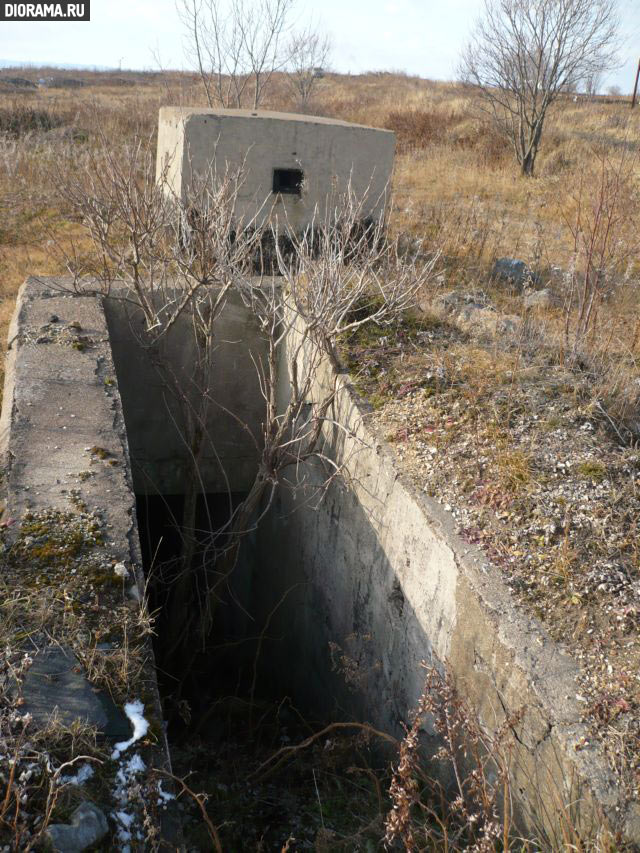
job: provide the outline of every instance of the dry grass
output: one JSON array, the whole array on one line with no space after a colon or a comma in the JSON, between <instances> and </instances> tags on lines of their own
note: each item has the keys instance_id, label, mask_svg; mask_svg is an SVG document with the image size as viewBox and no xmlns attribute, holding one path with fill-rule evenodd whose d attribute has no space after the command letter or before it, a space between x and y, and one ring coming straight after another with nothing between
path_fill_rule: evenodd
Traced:
<instances>
[{"instance_id":1,"label":"dry grass","mask_svg":"<svg viewBox=\"0 0 640 853\"><path fill-rule=\"evenodd\" d=\"M471 94L458 85L393 74L368 74L356 76L327 75L319 85L308 111L397 131L398 153L393 181L395 205L390 227L421 239L428 250L442 251L441 289L486 287L499 310L518 313L522 306L507 292L489 288L488 271L496 256L520 257L548 278L561 298L567 281L563 274L550 274L554 267L570 270L580 265L571 231L578 209L591 210L602 160L625 170L625 188L617 200L616 218L622 223L612 245L608 282L587 340L582 374L590 376L590 400L576 400L585 418L609 418L615 430L637 418L638 298L638 216L640 109L632 113L627 102L567 100L557 105L548 122L535 179L523 179L506 145L475 110ZM107 140L115 152L139 135L154 146L158 109L163 104L205 105L198 82L192 75L81 73L83 87L16 90L1 81L12 72L0 72L0 339L5 339L18 288L26 276L65 273L62 249L88 250L80 223L67 211L56 189L56 176L70 165L81 164ZM420 357L413 352L402 367L373 375L379 395L392 391L400 400L419 391L426 401L445 397L440 425L434 413L414 430L423 430L426 464L432 466L430 447L445 451L468 428L481 454L494 461L493 480L478 481L470 467L460 477L460 495L470 495L484 515L495 513L501 542L508 542L512 514L526 511L543 479L531 450L531 424L516 443L514 428L538 399L549 410L548 375L563 371L565 318L561 307L539 313L534 322L548 340L545 358L528 369L519 352L479 346L449 329L440 336L423 317L421 331L436 338ZM584 593L571 579L580 574L577 545L585 538L576 528L571 539L567 512L558 511L551 534L545 535L546 513L531 528L539 541L539 569L523 567L536 582L535 588L523 585L523 597L542 609L537 597L551 577L554 613L568 612ZM93 675L110 687L125 683L139 665L125 642L122 657L85 659ZM602 695L637 707L638 693L604 681L593 694L594 708L608 708ZM275 75L264 108L295 110L295 104L283 80ZM586 457L575 467L579 478L599 483L604 475L597 463ZM631 571L637 571L638 558L631 537L624 550ZM540 423L541 447L546 429L557 429L548 411ZM402 446L413 428L406 418L395 440ZM34 78L57 73L30 69L20 75ZM591 655L591 641L576 630L578 639ZM574 393L558 381L557 397ZM480 541L480 531L468 528L469 541ZM620 672L632 652L620 653ZM405 375L413 357L417 376ZM373 344L367 365L380 356ZM620 525L626 534L632 528L623 518ZM496 560L510 556L496 550Z\"/></svg>"},{"instance_id":2,"label":"dry grass","mask_svg":"<svg viewBox=\"0 0 640 853\"><path fill-rule=\"evenodd\" d=\"M602 160L624 170L625 189L617 201L619 226L608 263L618 284L602 296L588 347L611 402L611 411L626 418L629 399L634 399L639 324L637 279L640 273L640 220L636 202L640 181L640 164L637 153L640 130L640 110L631 111L625 99L565 100L554 107L547 124L535 180L522 178L507 145L477 112L471 93L459 84L430 81L399 74L373 73L351 76L329 74L319 82L308 111L396 130L398 151L393 182L394 200L391 228L422 240L427 249L442 252L442 288L486 286L487 273L495 257L510 256L522 258L551 282L562 302L567 284L559 270L580 270L571 229L578 207L585 211L592 205ZM86 85L70 88L15 89L2 81L16 73L5 69L0 75L0 340L6 335L17 289L28 274L45 275L65 272L63 257L71 245L86 254L81 228L61 202L54 184L63 164L74 168L100 149L103 136L115 151L140 136L154 149L158 109L163 104L205 105L204 94L195 75L85 72L73 75ZM297 107L284 78L275 74L264 107L294 111ZM563 351L564 320L561 310L544 312L537 320ZM62 74L49 69L29 69L19 73L30 80ZM513 307L504 293L495 295L500 308L509 311Z\"/></svg>"},{"instance_id":3,"label":"dry grass","mask_svg":"<svg viewBox=\"0 0 640 853\"><path fill-rule=\"evenodd\" d=\"M394 183L396 203L395 226L438 240L444 230L445 243L452 240L447 231L460 230L461 223L471 222L476 226L465 232L464 246L451 247L489 260L496 254L522 255L527 260L539 254L541 242L550 263L566 265L571 249L557 203L568 187L576 185L578 176L600 149L612 156L633 147L640 131L640 110L632 113L625 102L563 101L549 119L539 163L539 178L529 181L521 179L507 147L486 122L475 114L472 97L458 84L434 82L401 75L376 73L354 76L329 75L321 81L308 110L357 122L394 129L398 138L398 157ZM14 244L3 264L3 296L10 294L30 257L24 250L38 243L38 232L25 227L21 215L31 218L39 206L34 194L47 195L38 168L42 156L58 157L60 147L70 146L80 153L101 131L116 144L138 133L153 140L159 106L169 103L204 104L198 81L192 75L82 73L83 88L51 88L0 93L0 133L4 139L0 167L0 204L16 222L11 241L1 232L2 255ZM295 110L296 106L283 80L275 77L265 103L266 108ZM45 257L36 255L33 260L44 273ZM35 79L48 73L38 70L23 73ZM23 192L16 206L17 183Z\"/></svg>"},{"instance_id":4,"label":"dry grass","mask_svg":"<svg viewBox=\"0 0 640 853\"><path fill-rule=\"evenodd\" d=\"M566 194L586 172L587 184L598 155L632 157L640 134L640 110L630 111L627 101L565 101L558 105L549 118L538 165L537 179L522 179L507 146L475 111L472 96L458 84L429 81L397 74L373 73L354 76L328 75L320 81L308 111L395 130L399 144L394 180L395 210L391 226L411 233L444 252L452 279L477 277L497 255L517 256L543 267L570 265L573 247L566 221ZM50 274L63 271L51 252L48 240L78 238L77 225L66 219L51 185L50 166L63 158L82 158L102 133L117 147L138 134L154 143L158 108L163 104L205 104L198 82L194 75L81 72L81 88L45 88L16 90L1 82L13 72L0 74L0 337L4 337L16 290L27 273ZM293 110L297 107L283 79L275 76L264 107ZM21 75L32 79L61 73L44 70L21 71ZM638 162L632 168L637 191ZM636 211L629 209L629 222L634 222ZM621 313L628 318L628 303Z\"/></svg>"},{"instance_id":5,"label":"dry grass","mask_svg":"<svg viewBox=\"0 0 640 853\"><path fill-rule=\"evenodd\" d=\"M102 518L76 501L75 512L64 513L52 511L26 515L15 541L2 543L2 575L0 581L0 801L0 844L5 849L30 851L39 843L48 822L66 821L81 797L75 785L66 785L62 773L78 761L89 760L96 771L107 757L105 744L94 727L79 719L70 724L56 712L42 728L32 717L21 686L37 654L56 645L75 656L94 686L108 692L118 705L128 698L133 684L150 709L154 706L153 684L149 681L149 647L145 639L151 629L146 609L131 608L121 578L113 573L114 560L105 542ZM91 782L91 798L107 803L114 789L114 763L107 763ZM161 737L160 723L156 718L147 741L150 747Z\"/></svg>"},{"instance_id":6,"label":"dry grass","mask_svg":"<svg viewBox=\"0 0 640 853\"><path fill-rule=\"evenodd\" d=\"M421 239L426 249L442 252L440 287L491 287L487 279L492 260L501 256L521 257L550 282L562 304L570 272L579 285L581 257L572 230L579 216L593 220L602 164L623 174L623 188L616 196L616 233L607 246L607 279L584 347L594 382L594 396L616 422L630 423L635 417L638 346L640 339L637 280L640 273L640 223L636 201L640 187L640 163L637 152L640 129L640 110L631 111L626 101L567 99L556 105L548 121L535 179L523 179L507 146L475 110L472 94L458 84L434 82L398 74L372 73L355 76L328 75L320 81L309 111L367 124L395 128L398 143L391 228ZM91 154L98 156L104 139L116 152L139 136L154 146L158 108L164 103L205 104L202 90L193 74L81 73L82 87L15 90L1 82L13 72L0 73L0 339L5 337L17 290L26 275L64 273L64 251L72 246L82 254L88 250L80 224L65 207L56 188L57 177L67 168L81 167ZM537 314L534 322L555 347L560 363L565 356L573 321L560 307ZM275 74L264 107L291 110L296 106L283 78ZM521 306L508 292L492 289L493 304L507 313L521 313ZM21 75L35 79L60 72L30 69Z\"/></svg>"}]
</instances>

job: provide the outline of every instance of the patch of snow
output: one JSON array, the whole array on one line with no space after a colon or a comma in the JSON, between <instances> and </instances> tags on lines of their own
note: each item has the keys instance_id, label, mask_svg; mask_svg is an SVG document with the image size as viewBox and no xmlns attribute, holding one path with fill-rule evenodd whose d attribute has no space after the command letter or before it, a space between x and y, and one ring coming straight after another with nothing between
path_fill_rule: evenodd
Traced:
<instances>
[{"instance_id":1,"label":"patch of snow","mask_svg":"<svg viewBox=\"0 0 640 853\"><path fill-rule=\"evenodd\" d=\"M76 774L72 775L67 775L60 777L59 784L69 784L79 786L84 784L93 777L94 773L93 767L87 763L84 763L78 770Z\"/></svg>"},{"instance_id":2,"label":"patch of snow","mask_svg":"<svg viewBox=\"0 0 640 853\"><path fill-rule=\"evenodd\" d=\"M124 810L129 802L128 786L135 781L135 776L146 769L146 764L137 752L128 759L120 759L120 765L116 777L116 786L114 790L114 798L120 808L111 815L117 821L116 834L122 845L119 849L120 853L130 853L131 847L127 842L132 840L136 815ZM140 840L144 837L139 830L136 835Z\"/></svg>"},{"instance_id":3,"label":"patch of snow","mask_svg":"<svg viewBox=\"0 0 640 853\"><path fill-rule=\"evenodd\" d=\"M134 816L124 811L119 811L114 814L118 820L126 830L129 830L134 820Z\"/></svg>"},{"instance_id":4,"label":"patch of snow","mask_svg":"<svg viewBox=\"0 0 640 853\"><path fill-rule=\"evenodd\" d=\"M162 784L161 781L158 781L158 793L159 797L157 802L159 806L160 805L165 804L170 801L176 799L175 795L169 792L165 792L162 788Z\"/></svg>"},{"instance_id":5,"label":"patch of snow","mask_svg":"<svg viewBox=\"0 0 640 853\"><path fill-rule=\"evenodd\" d=\"M119 758L122 753L147 733L149 725L143 714L144 710L144 705L139 699L125 704L124 709L126 714L133 726L133 736L127 741L116 743L114 750L111 757L115 760Z\"/></svg>"},{"instance_id":6,"label":"patch of snow","mask_svg":"<svg viewBox=\"0 0 640 853\"><path fill-rule=\"evenodd\" d=\"M135 775L142 772L146 769L146 765L140 755L136 753L127 761L122 761L119 769L116 775L117 786L114 792L116 799L122 803L126 802L126 789L129 783L134 779Z\"/></svg>"},{"instance_id":7,"label":"patch of snow","mask_svg":"<svg viewBox=\"0 0 640 853\"><path fill-rule=\"evenodd\" d=\"M134 774L139 772L143 772L146 768L146 766L143 760L140 755L136 753L130 759L126 765L125 769L128 774Z\"/></svg>"}]
</instances>

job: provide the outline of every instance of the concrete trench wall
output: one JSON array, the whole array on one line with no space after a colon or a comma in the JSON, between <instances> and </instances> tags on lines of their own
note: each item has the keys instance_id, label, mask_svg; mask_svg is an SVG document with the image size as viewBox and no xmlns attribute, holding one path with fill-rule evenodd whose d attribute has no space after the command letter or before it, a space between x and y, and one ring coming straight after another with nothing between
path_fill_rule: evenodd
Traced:
<instances>
[{"instance_id":1,"label":"concrete trench wall","mask_svg":"<svg viewBox=\"0 0 640 853\"><path fill-rule=\"evenodd\" d=\"M639 805L624 803L597 745L575 749L587 732L575 694L576 664L548 638L540 624L517 611L498 573L480 551L458 539L450 516L402 477L386 447L367 427L366 408L359 404L346 375L341 375L332 415L344 428L326 430L327 451L344 467L344 476L334 480L319 503L312 491L324 481L323 471L308 469L305 488L280 488L267 518L245 547L243 588L249 591L247 605L257 625L273 613L263 655L264 675L301 696L321 716L328 713L356 716L398 735L423 687L422 660L449 665L458 686L489 731L499 726L507 714L524 711L517 729L512 768L512 791L527 826L559 839L567 813L586 833L596 829L605 818L629 839L640 843ZM163 392L140 365L120 308L93 299L60 295L46 279L43 286L29 283L21 295L12 334L38 327L54 311L67 321L78 318L97 344L90 354L63 352L59 362L51 359L43 348L14 341L8 365L3 415L4 447L10 458L7 477L9 512L18 518L27 506L65 506L66 492L86 465L86 447L94 443L109 448L123 463L80 485L88 503L103 505L114 549L134 566L142 585L133 488L128 458L154 466L153 481L180 492L180 449L156 409ZM262 345L240 303L231 303L219 326L228 344L219 389L229 409L246 391L244 415L259 430L260 406L255 404L255 380L248 371L247 341L259 350ZM221 490L220 462L230 474L238 463L238 487L247 483L254 461L231 426L212 419L213 442L225 450L207 470L206 490ZM342 653L353 662L351 686L332 667L332 643L334 660ZM317 395L332 383L332 366L326 362L317 379ZM188 374L189 357L177 334L174 344L177 361ZM286 356L280 366L281 400L287 397ZM120 389L103 383L117 371ZM124 402L129 442L124 429L120 393ZM150 478L138 480L143 492Z\"/></svg>"},{"instance_id":2,"label":"concrete trench wall","mask_svg":"<svg viewBox=\"0 0 640 853\"><path fill-rule=\"evenodd\" d=\"M515 730L511 766L511 791L517 816L528 831L562 846L570 822L589 837L606 821L630 841L640 843L640 808L622 798L601 749L591 741L582 719L583 709L576 699L577 665L548 635L540 623L517 608L499 573L481 551L458 538L452 517L435 501L419 491L399 472L389 449L367 426L367 405L359 402L346 374L341 374L331 417L343 428L327 428L325 451L344 467L343 476L334 479L320 503L316 497L326 476L325 470L305 471L306 484L296 489L281 487L272 510L254 540L254 617L260 622L285 595L287 605L278 609L268 632L277 639L271 652L274 679L286 672L290 689L303 690L310 707L326 712L358 715L380 728L402 736L401 723L407 721L423 690L424 674L420 661L448 667L462 696L468 701L486 731L496 731L508 715L523 714ZM359 689L345 688L345 679L332 671L341 651L350 659L350 679ZM320 400L333 381L333 369L327 360L317 379L315 394ZM282 394L286 397L286 360L281 363ZM330 652L331 643L342 647Z\"/></svg>"},{"instance_id":3,"label":"concrete trench wall","mask_svg":"<svg viewBox=\"0 0 640 853\"><path fill-rule=\"evenodd\" d=\"M126 425L135 494L183 494L189 467L182 426L184 408L178 404L164 374L158 367L158 358L168 364L188 403L197 411L203 389L194 369L196 358L196 343L190 319L185 313L156 348L146 348L141 345L140 329L144 321L142 312L115 291L103 302ZM211 493L246 492L251 484L258 464L263 406L255 363L264 363L267 343L259 337L257 325L248 314L236 293L230 291L222 316L213 324L216 337L215 370L209 391L212 401L206 413L206 438L200 462L201 478L206 491ZM254 437L238 427L239 422L249 425ZM222 403L223 407L215 405L214 400Z\"/></svg>"}]
</instances>

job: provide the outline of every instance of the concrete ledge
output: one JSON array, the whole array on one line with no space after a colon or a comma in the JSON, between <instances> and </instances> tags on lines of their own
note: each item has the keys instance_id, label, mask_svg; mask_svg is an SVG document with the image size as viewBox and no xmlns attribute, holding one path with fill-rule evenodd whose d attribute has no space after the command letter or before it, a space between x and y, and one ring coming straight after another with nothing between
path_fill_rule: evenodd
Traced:
<instances>
[{"instance_id":1,"label":"concrete ledge","mask_svg":"<svg viewBox=\"0 0 640 853\"><path fill-rule=\"evenodd\" d=\"M523 713L515 732L510 788L522 823L532 834L552 839L562 847L566 839L563 830L575 825L588 838L605 823L631 843L640 843L640 806L625 799L599 745L594 742L582 720L583 708L576 699L578 667L573 659L552 641L540 623L517 607L497 568L490 564L483 552L458 537L453 518L400 473L390 448L367 427L367 405L359 400L346 375L340 375L332 416L344 429L326 428L327 450L344 470L344 477L334 480L319 507L304 500L324 479L322 471L296 491L283 488L255 546L268 559L254 594L266 612L290 589L286 616L271 627L275 637L282 632L280 663L292 661L292 678L306 682L311 706L322 707L340 689L325 676L328 644L340 642L363 679L366 702L358 704L343 690L339 700L344 713L362 713L373 725L401 733L400 725L416 705L424 683L420 660L448 666L462 696L469 700L485 730L496 731L509 716ZM332 386L334 373L328 359L315 387L317 400Z\"/></svg>"},{"instance_id":2,"label":"concrete ledge","mask_svg":"<svg viewBox=\"0 0 640 853\"><path fill-rule=\"evenodd\" d=\"M54 712L66 726L79 719L94 725L108 757L112 751L108 741L130 736L131 724L121 711L125 700L140 699L150 728L149 737L137 744L148 768L170 768L152 652L141 607L144 586L127 440L103 305L98 298L74 296L61 290L69 281L31 278L21 287L9 335L0 436L4 476L4 581L33 599L33 624L26 625L29 653L35 662L18 685L23 709L33 709L30 730L48 725ZM100 657L126 654L137 660L136 678L101 684ZM107 759L103 764L102 784L108 784L116 799L98 803L105 812L124 807L116 795L118 763ZM114 695L118 709L107 693Z\"/></svg>"}]
</instances>

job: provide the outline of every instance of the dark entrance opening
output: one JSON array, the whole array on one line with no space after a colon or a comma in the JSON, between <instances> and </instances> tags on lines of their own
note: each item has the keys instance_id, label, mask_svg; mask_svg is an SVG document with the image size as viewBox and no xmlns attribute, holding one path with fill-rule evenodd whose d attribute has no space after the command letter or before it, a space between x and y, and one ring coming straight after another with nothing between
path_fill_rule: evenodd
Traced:
<instances>
[{"instance_id":1,"label":"dark entrance opening","mask_svg":"<svg viewBox=\"0 0 640 853\"><path fill-rule=\"evenodd\" d=\"M238 689L238 671L240 658L237 646L242 644L242 623L236 616L235 598L245 597L243 590L233 588L234 578L222 585L219 594L221 605L216 627L211 636L206 638L194 636L188 659L175 655L172 645L176 638L175 623L176 617L188 632L191 613L181 613L177 616L172 601L172 591L180 575L186 571L193 575L193 604L216 579L216 554L224 547L225 533L220 533L234 508L241 502L245 494L210 494L198 495L193 534L195 541L189 569L184 568L184 537L190 533L181 529L184 507L184 495L138 495L136 501L143 563L149 583L148 592L150 606L155 615L154 651L158 667L158 681L170 727L178 731L182 729L180 709L188 702L191 717L206 713L212 690L210 671L215 664L215 691L223 689Z\"/></svg>"},{"instance_id":2,"label":"dark entrance opening","mask_svg":"<svg viewBox=\"0 0 640 853\"><path fill-rule=\"evenodd\" d=\"M288 677L274 678L272 664L263 669L280 637L271 624L257 622L247 606L256 572L261 570L259 554L248 547L231 579L221 587L215 629L205 642L195 631L192 636L193 660L175 659L167 639L175 635L172 619L188 625L189 613L178 614L169 606L172 586L184 570L181 560L183 533L180 528L184 505L183 495L138 495L137 504L138 524L151 608L155 613L154 650L174 773L189 779L190 788L207 793L207 813L218 830L224 851L261 850L265 853L330 848L333 841L343 843L340 849L369 850L383 835L382 814L389 803L381 798L387 784L390 755L381 753L376 739L360 728L331 730L282 764L272 759L293 744L300 744L343 716L329 717L306 702L304 684L293 690L282 688ZM244 494L206 494L199 497L195 521L198 545L192 571L204 582L206 576L215 580L217 568L210 558L224 547L224 532L216 535ZM190 850L211 850L212 845L198 807L184 801L184 832Z\"/></svg>"},{"instance_id":3,"label":"dark entrance opening","mask_svg":"<svg viewBox=\"0 0 640 853\"><path fill-rule=\"evenodd\" d=\"M302 170L296 169L273 169L273 194L286 194L301 195L301 190L304 178L304 174Z\"/></svg>"}]
</instances>

